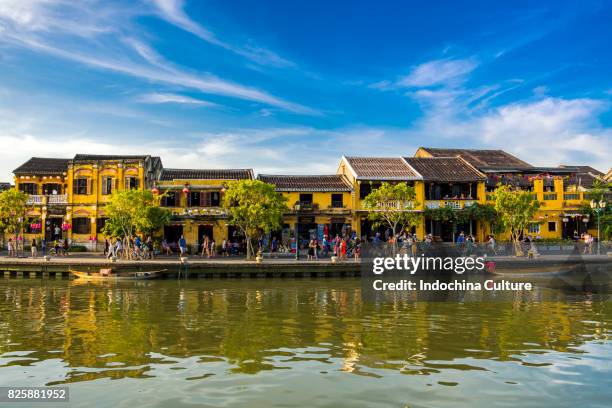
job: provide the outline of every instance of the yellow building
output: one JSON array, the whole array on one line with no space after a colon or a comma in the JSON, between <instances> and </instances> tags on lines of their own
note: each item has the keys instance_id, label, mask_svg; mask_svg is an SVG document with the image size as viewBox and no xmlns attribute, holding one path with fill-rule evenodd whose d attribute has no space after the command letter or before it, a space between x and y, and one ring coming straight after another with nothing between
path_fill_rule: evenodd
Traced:
<instances>
[{"instance_id":1,"label":"yellow building","mask_svg":"<svg viewBox=\"0 0 612 408\"><path fill-rule=\"evenodd\" d=\"M395 183L405 183L415 188L417 204L413 211L422 212L424 208L424 184L420 175L401 157L347 157L343 156L337 170L337 174L342 175L349 181L353 188L352 200L351 204L353 210L352 227L360 237L374 235L371 221L368 218L367 210L363 209L362 200L384 182ZM416 229L417 235L422 238L424 234L424 227L422 223Z\"/></svg>"},{"instance_id":2,"label":"yellow building","mask_svg":"<svg viewBox=\"0 0 612 408\"><path fill-rule=\"evenodd\" d=\"M225 239L235 240L239 239L239 233L231 226L226 223L227 217L221 206L221 202L226 183L233 180L253 179L253 169L176 169L164 168L154 186L154 193L162 195L161 206L170 209L173 215L171 224L164 227L163 236L168 242L170 246L175 246L183 234L188 244L194 251L200 248L205 236L214 239L218 246Z\"/></svg>"},{"instance_id":3,"label":"yellow building","mask_svg":"<svg viewBox=\"0 0 612 408\"><path fill-rule=\"evenodd\" d=\"M540 203L540 208L528 232L531 236L547 239L571 238L584 232L596 233L594 222L586 214L580 211L581 205L589 203L590 197L588 192L595 180L603 178L604 174L588 166L535 167L501 150L467 149L452 149L420 147L415 153L415 157L460 157L486 175L485 186L486 201L492 204L492 193L498 185L510 185L514 188L531 192ZM508 236L502 236L503 240Z\"/></svg>"},{"instance_id":4,"label":"yellow building","mask_svg":"<svg viewBox=\"0 0 612 408\"><path fill-rule=\"evenodd\" d=\"M321 241L325 235L329 240L337 235L341 236L350 235L352 231L353 221L353 189L348 180L342 174L326 175L263 175L259 174L258 179L264 182L274 185L276 190L286 197L289 210L284 216L284 228L275 234L283 245L288 246L291 239L297 233L303 246L309 240L315 238Z\"/></svg>"},{"instance_id":5,"label":"yellow building","mask_svg":"<svg viewBox=\"0 0 612 408\"><path fill-rule=\"evenodd\" d=\"M404 183L414 187L416 195L415 213L432 214L425 209L445 208L460 209L478 204L492 203L491 194L500 183L531 192L542 205L529 230L530 235L541 238L569 238L586 231L595 232L595 222L580 210L591 199L589 191L597 179L605 180L604 174L588 166L535 167L501 150L420 148L413 157L342 157L335 175L260 175L258 179L275 185L277 191L287 197L290 210L284 215L284 228L275 235L286 244L297 232L302 242L312 237L346 235L354 232L359 236L372 236L375 232L361 201L383 182ZM29 194L29 208L25 225L25 239L42 238L49 240L65 237L78 244L85 244L92 249L104 239L100 232L106 221L104 208L112 191L128 189L151 189L162 196L161 205L172 210L172 223L159 232L173 246L183 234L190 246L199 248L205 235L220 244L224 239L241 240L239 233L229 226L221 205L224 187L229 180L253 179L253 169L163 169L161 158L148 155L77 155L70 159L46 158L32 158L14 171L14 183L16 188ZM490 232L490 225L473 220L460 225L454 225L425 217L414 230L419 238L431 233L437 240L450 241L461 231L473 235L481 242Z\"/></svg>"},{"instance_id":6,"label":"yellow building","mask_svg":"<svg viewBox=\"0 0 612 408\"><path fill-rule=\"evenodd\" d=\"M454 210L460 210L476 204L482 204L486 203L485 184L486 176L462 158L458 157L405 157L404 159L414 172L420 176L424 186L424 207L433 210L441 208L450 208ZM436 240L447 241L455 241L456 235L462 232L473 236L480 241L484 239L488 226L483 222L473 219L458 224L445 222L440 220L433 219L425 214L423 220L425 234L431 234Z\"/></svg>"},{"instance_id":7,"label":"yellow building","mask_svg":"<svg viewBox=\"0 0 612 408\"><path fill-rule=\"evenodd\" d=\"M51 240L59 238L67 238L78 244L85 244L93 249L104 239L100 233L105 221L104 206L113 190L150 188L158 177L162 167L161 158L147 155L130 156L108 155L88 155L78 154L72 159L32 158L14 171L16 188L29 194L29 202L31 206L26 223L25 239L30 240L35 237Z\"/></svg>"}]
</instances>

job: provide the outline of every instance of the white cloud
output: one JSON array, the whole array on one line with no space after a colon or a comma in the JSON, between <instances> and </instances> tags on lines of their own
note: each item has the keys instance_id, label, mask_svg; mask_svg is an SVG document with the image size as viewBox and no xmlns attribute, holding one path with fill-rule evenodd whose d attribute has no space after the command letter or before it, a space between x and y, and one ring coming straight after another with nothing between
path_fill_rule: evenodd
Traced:
<instances>
[{"instance_id":1,"label":"white cloud","mask_svg":"<svg viewBox=\"0 0 612 408\"><path fill-rule=\"evenodd\" d=\"M439 147L465 147L503 149L534 165L547 166L555 166L561 164L578 164L591 165L602 170L609 168L612 155L612 130L604 127L598 122L598 116L609 106L602 101L591 99L565 99L549 97L542 99L519 102L501 106L494 109L481 110L467 113L461 109L435 110L427 114L410 133L409 138L422 139L424 144L436 143Z\"/></svg>"},{"instance_id":2,"label":"white cloud","mask_svg":"<svg viewBox=\"0 0 612 408\"><path fill-rule=\"evenodd\" d=\"M157 9L159 16L168 22L190 33L211 44L218 46L242 56L258 64L276 67L291 67L295 65L294 63L265 48L252 44L247 44L242 47L236 46L221 40L212 32L193 20L184 12L184 0L152 0Z\"/></svg>"},{"instance_id":3,"label":"white cloud","mask_svg":"<svg viewBox=\"0 0 612 408\"><path fill-rule=\"evenodd\" d=\"M397 86L414 87L425 87L441 85L447 85L454 84L458 82L462 82L466 75L472 72L478 66L478 62L472 57L467 59L445 59L430 61L417 66L407 75L401 78L397 82Z\"/></svg>"},{"instance_id":4,"label":"white cloud","mask_svg":"<svg viewBox=\"0 0 612 408\"><path fill-rule=\"evenodd\" d=\"M95 1L89 1L85 3L58 1L27 0L23 3L9 0L9 3L0 3L0 28L2 32L0 41L18 47L24 47L28 49L105 70L112 71L144 80L196 90L202 92L257 102L277 107L291 112L308 115L320 115L320 112L308 107L282 99L267 92L220 78L210 73L197 73L175 66L165 59L144 42L136 38L137 34L131 26L128 16L132 16L130 9L117 11L111 7L107 8ZM75 33L87 33L93 35L103 35L99 38L81 38ZM136 62L132 56L134 51L144 62ZM108 27L113 27L113 35L105 36ZM16 11L11 8L17 3ZM112 41L116 36L120 41ZM128 31L132 35L123 35Z\"/></svg>"},{"instance_id":5,"label":"white cloud","mask_svg":"<svg viewBox=\"0 0 612 408\"><path fill-rule=\"evenodd\" d=\"M147 93L139 96L136 100L143 103L155 104L174 103L178 104L195 105L211 107L220 106L215 103L191 97L183 95L168 93Z\"/></svg>"}]
</instances>

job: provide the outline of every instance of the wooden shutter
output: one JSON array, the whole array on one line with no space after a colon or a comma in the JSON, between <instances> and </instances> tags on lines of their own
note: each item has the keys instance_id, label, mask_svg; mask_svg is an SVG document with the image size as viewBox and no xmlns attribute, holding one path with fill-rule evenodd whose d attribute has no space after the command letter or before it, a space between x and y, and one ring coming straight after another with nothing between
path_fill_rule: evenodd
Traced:
<instances>
[{"instance_id":1,"label":"wooden shutter","mask_svg":"<svg viewBox=\"0 0 612 408\"><path fill-rule=\"evenodd\" d=\"M92 181L94 181L90 178L89 178L85 180L87 180L87 187L86 191L88 195L92 194Z\"/></svg>"}]
</instances>

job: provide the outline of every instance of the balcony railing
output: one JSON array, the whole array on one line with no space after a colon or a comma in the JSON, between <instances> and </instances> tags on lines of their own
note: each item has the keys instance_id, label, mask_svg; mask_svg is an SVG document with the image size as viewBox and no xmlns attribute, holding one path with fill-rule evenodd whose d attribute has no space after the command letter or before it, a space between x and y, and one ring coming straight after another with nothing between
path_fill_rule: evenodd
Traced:
<instances>
[{"instance_id":1,"label":"balcony railing","mask_svg":"<svg viewBox=\"0 0 612 408\"><path fill-rule=\"evenodd\" d=\"M47 196L49 205L56 204L67 204L68 199L67 195L63 194L65 195L51 195Z\"/></svg>"},{"instance_id":2,"label":"balcony railing","mask_svg":"<svg viewBox=\"0 0 612 408\"><path fill-rule=\"evenodd\" d=\"M564 193L564 200L567 201L579 201L583 200L583 193Z\"/></svg>"},{"instance_id":3,"label":"balcony railing","mask_svg":"<svg viewBox=\"0 0 612 408\"><path fill-rule=\"evenodd\" d=\"M68 198L67 200L67 195L31 195L28 197L27 204L30 205L50 205L63 204L67 204Z\"/></svg>"},{"instance_id":4,"label":"balcony railing","mask_svg":"<svg viewBox=\"0 0 612 408\"><path fill-rule=\"evenodd\" d=\"M28 197L27 204L30 205L42 205L44 200L44 196L40 195L31 195Z\"/></svg>"},{"instance_id":5,"label":"balcony railing","mask_svg":"<svg viewBox=\"0 0 612 408\"><path fill-rule=\"evenodd\" d=\"M476 200L465 200L467 199L459 200L451 200L448 199L444 200L426 200L425 206L430 209L436 209L444 207L449 208L456 209L460 209L472 206L476 203Z\"/></svg>"},{"instance_id":6,"label":"balcony railing","mask_svg":"<svg viewBox=\"0 0 612 408\"><path fill-rule=\"evenodd\" d=\"M557 193L544 193L543 197L545 201L548 201L557 200Z\"/></svg>"}]
</instances>

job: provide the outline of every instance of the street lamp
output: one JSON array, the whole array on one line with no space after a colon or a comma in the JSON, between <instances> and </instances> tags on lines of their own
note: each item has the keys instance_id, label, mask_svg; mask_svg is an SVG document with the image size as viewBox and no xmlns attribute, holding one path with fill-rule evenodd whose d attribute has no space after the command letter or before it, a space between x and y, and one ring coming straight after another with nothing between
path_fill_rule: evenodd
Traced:
<instances>
[{"instance_id":1,"label":"street lamp","mask_svg":"<svg viewBox=\"0 0 612 408\"><path fill-rule=\"evenodd\" d=\"M597 249L597 253L599 256L600 252L600 216L603 211L604 211L606 204L606 203L603 199L598 202L595 200L590 201L590 205L593 210L597 215L597 232L598 236Z\"/></svg>"},{"instance_id":2,"label":"street lamp","mask_svg":"<svg viewBox=\"0 0 612 408\"><path fill-rule=\"evenodd\" d=\"M296 215L296 219L295 236L296 246L295 261L299 260L299 217L300 203L295 204Z\"/></svg>"}]
</instances>

